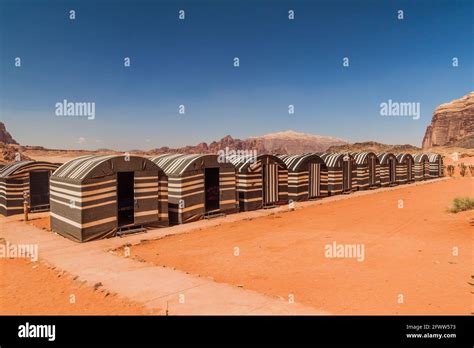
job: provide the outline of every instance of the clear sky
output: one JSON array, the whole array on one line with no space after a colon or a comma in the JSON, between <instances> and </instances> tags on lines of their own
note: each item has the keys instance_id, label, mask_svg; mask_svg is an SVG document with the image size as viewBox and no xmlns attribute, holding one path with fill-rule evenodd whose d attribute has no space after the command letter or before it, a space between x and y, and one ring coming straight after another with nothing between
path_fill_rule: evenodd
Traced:
<instances>
[{"instance_id":1,"label":"clear sky","mask_svg":"<svg viewBox=\"0 0 474 348\"><path fill-rule=\"evenodd\" d=\"M291 129L308 133L334 136L353 141L373 140L388 143L408 143L419 145L436 106L460 97L473 90L473 4L471 0L419 1L336 1L223 1L84 1L0 0L0 118L19 143L57 148L111 148L125 150L184 145L219 139L228 134L240 138ZM420 103L421 117L417 121L410 117L384 117L380 115L380 104L389 100ZM78 117L59 117L55 115L55 104L65 99L72 102L95 102L95 120ZM186 20L178 20L179 9L186 10ZM124 57L131 57L131 67L123 67ZM186 114L180 115L177 108L181 104L186 106ZM76 10L76 20L69 20L69 10ZM295 20L288 20L289 9L295 10ZM240 67L234 68L233 57L240 57ZM295 105L295 114L288 114L288 104ZM452 67L453 56L459 58L459 67ZM404 20L397 20L398 10L404 10ZM343 67L342 58L349 57L349 67ZM15 67L15 57L21 57L21 67Z\"/></svg>"}]
</instances>

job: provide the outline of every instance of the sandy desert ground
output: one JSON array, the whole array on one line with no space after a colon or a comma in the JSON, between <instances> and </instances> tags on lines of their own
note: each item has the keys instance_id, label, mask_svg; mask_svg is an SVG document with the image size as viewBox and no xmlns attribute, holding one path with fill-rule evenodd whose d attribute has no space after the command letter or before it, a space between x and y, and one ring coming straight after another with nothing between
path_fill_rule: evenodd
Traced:
<instances>
[{"instance_id":1,"label":"sandy desert ground","mask_svg":"<svg viewBox=\"0 0 474 348\"><path fill-rule=\"evenodd\" d=\"M154 314L148 309L144 308L141 304L130 301L104 290L97 286L97 289L74 279L70 274L56 270L40 262L33 262L27 259L9 259L0 258L0 314L5 315L133 315L139 315ZM75 302L71 304L70 299L74 298Z\"/></svg>"},{"instance_id":2,"label":"sandy desert ground","mask_svg":"<svg viewBox=\"0 0 474 348\"><path fill-rule=\"evenodd\" d=\"M453 214L446 211L453 198L474 193L474 181L470 178L457 178L428 185L416 186L364 196L256 219L227 224L182 235L171 236L132 247L132 256L146 261L213 278L217 282L228 283L270 295L285 298L291 295L302 304L336 314L466 314L472 313L472 246L474 211ZM352 244L365 244L365 260L325 258L325 246L334 242ZM399 209L397 205L401 198L404 202L404 209ZM453 256L453 247L459 248L459 256ZM404 304L398 303L399 294L403 295ZM240 252L239 257L233 254L237 246Z\"/></svg>"}]
</instances>

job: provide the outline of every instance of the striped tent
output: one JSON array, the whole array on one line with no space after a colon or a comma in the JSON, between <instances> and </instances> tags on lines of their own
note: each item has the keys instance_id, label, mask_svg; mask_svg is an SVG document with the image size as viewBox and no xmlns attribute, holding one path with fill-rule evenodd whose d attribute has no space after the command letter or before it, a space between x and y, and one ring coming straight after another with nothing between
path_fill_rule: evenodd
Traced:
<instances>
[{"instance_id":1,"label":"striped tent","mask_svg":"<svg viewBox=\"0 0 474 348\"><path fill-rule=\"evenodd\" d=\"M28 199L29 210L34 211L49 210L49 179L51 172L57 169L59 165L54 163L39 161L18 161L6 165L0 169L0 214L7 216L24 213L23 203L26 195Z\"/></svg>"},{"instance_id":2,"label":"striped tent","mask_svg":"<svg viewBox=\"0 0 474 348\"><path fill-rule=\"evenodd\" d=\"M427 154L421 153L422 154L417 154L413 156L414 160L415 174L415 181L420 181L424 180L429 179L430 175L430 167L429 158Z\"/></svg>"},{"instance_id":3,"label":"striped tent","mask_svg":"<svg viewBox=\"0 0 474 348\"><path fill-rule=\"evenodd\" d=\"M135 156L105 155L107 156L83 156L72 160L64 164L55 171L51 177L51 226L54 231L75 241L84 242L113 236L121 229L150 226L168 226L167 183L167 178L162 169L146 158Z\"/></svg>"},{"instance_id":4,"label":"striped tent","mask_svg":"<svg viewBox=\"0 0 474 348\"><path fill-rule=\"evenodd\" d=\"M428 154L430 173L430 178L435 178L444 176L443 169L443 162L442 157L440 154L432 153Z\"/></svg>"},{"instance_id":5,"label":"striped tent","mask_svg":"<svg viewBox=\"0 0 474 348\"><path fill-rule=\"evenodd\" d=\"M169 218L171 223L179 224L200 219L207 215L219 213L232 213L238 211L238 203L236 199L236 191L235 168L232 164L220 159L217 155L207 154L163 154L150 159L165 171L169 181Z\"/></svg>"},{"instance_id":6,"label":"striped tent","mask_svg":"<svg viewBox=\"0 0 474 348\"><path fill-rule=\"evenodd\" d=\"M327 187L327 167L322 158L315 154L308 153L310 154L292 155L280 155L278 156L286 165L288 169L288 196L290 200L299 201L323 197L327 196L328 192Z\"/></svg>"},{"instance_id":7,"label":"striped tent","mask_svg":"<svg viewBox=\"0 0 474 348\"><path fill-rule=\"evenodd\" d=\"M400 184L404 184L413 182L415 177L414 172L414 161L413 156L407 153L400 153L395 155L397 159L396 173L397 181Z\"/></svg>"},{"instance_id":8,"label":"striped tent","mask_svg":"<svg viewBox=\"0 0 474 348\"><path fill-rule=\"evenodd\" d=\"M284 204L288 202L288 171L284 162L278 157L271 155L247 156L232 155L226 158L235 166L237 174L237 188L240 211L246 211L275 206L279 204Z\"/></svg>"},{"instance_id":9,"label":"striped tent","mask_svg":"<svg viewBox=\"0 0 474 348\"><path fill-rule=\"evenodd\" d=\"M392 153L379 153L378 156L380 164L380 176L381 186L392 186L397 185L397 179L396 175L397 171L397 164L398 162L396 156Z\"/></svg>"},{"instance_id":10,"label":"striped tent","mask_svg":"<svg viewBox=\"0 0 474 348\"><path fill-rule=\"evenodd\" d=\"M357 182L355 161L350 154L338 153L322 153L320 156L324 161L328 169L328 195L334 195L342 193L351 193L356 186Z\"/></svg>"},{"instance_id":11,"label":"striped tent","mask_svg":"<svg viewBox=\"0 0 474 348\"><path fill-rule=\"evenodd\" d=\"M361 152L359 153L353 153L350 155L354 158L356 166L356 177L357 181L356 186L358 190L365 190L370 188L374 188L380 186L380 165L379 160L376 154L372 152Z\"/></svg>"}]
</instances>

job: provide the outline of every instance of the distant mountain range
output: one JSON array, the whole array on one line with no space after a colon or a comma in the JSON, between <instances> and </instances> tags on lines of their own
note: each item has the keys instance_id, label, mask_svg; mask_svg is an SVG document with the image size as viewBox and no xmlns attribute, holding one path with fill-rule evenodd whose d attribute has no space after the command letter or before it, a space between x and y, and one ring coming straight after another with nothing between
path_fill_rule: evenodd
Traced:
<instances>
[{"instance_id":1,"label":"distant mountain range","mask_svg":"<svg viewBox=\"0 0 474 348\"><path fill-rule=\"evenodd\" d=\"M338 138L327 136L312 135L289 130L286 131L251 137L244 140L236 139L229 135L224 137L218 141L214 141L209 144L204 142L194 146L187 146L179 148L162 147L148 151L154 154L165 153L217 153L217 151L226 149L233 150L257 150L258 153L281 154L292 154L310 152L322 152L335 145L345 145L349 142Z\"/></svg>"}]
</instances>

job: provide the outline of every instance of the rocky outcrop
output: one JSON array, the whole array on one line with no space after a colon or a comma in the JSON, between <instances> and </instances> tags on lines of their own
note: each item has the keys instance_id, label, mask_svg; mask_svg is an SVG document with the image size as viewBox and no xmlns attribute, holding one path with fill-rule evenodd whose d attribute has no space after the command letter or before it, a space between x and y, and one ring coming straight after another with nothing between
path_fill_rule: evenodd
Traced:
<instances>
[{"instance_id":1,"label":"rocky outcrop","mask_svg":"<svg viewBox=\"0 0 474 348\"><path fill-rule=\"evenodd\" d=\"M398 153L402 152L413 153L419 152L421 149L412 145L407 144L401 145L389 145L371 141L361 142L352 144L344 145L333 146L328 149L328 152L343 152L341 153L350 152L365 152L365 151L377 153L389 152L394 153Z\"/></svg>"},{"instance_id":2,"label":"rocky outcrop","mask_svg":"<svg viewBox=\"0 0 474 348\"><path fill-rule=\"evenodd\" d=\"M18 144L13 138L10 134L6 129L5 125L1 122L0 123L0 142L4 143L5 144Z\"/></svg>"},{"instance_id":3,"label":"rocky outcrop","mask_svg":"<svg viewBox=\"0 0 474 348\"><path fill-rule=\"evenodd\" d=\"M346 141L333 137L312 135L293 131L287 131L269 134L263 136L253 137L243 140L235 139L228 135L218 141L214 141L209 144L205 143L201 143L195 146L187 146L180 148L172 149L167 146L149 151L154 154L167 153L216 153L220 150L224 150L227 148L230 150L255 150L259 153L282 154L295 154L309 152L319 152L326 151L330 146L347 144Z\"/></svg>"},{"instance_id":4,"label":"rocky outcrop","mask_svg":"<svg viewBox=\"0 0 474 348\"><path fill-rule=\"evenodd\" d=\"M427 128L423 141L422 146L425 149L438 146L452 146L462 144L471 148L473 142L469 141L462 141L464 138L468 138L474 134L474 91L459 99L438 106L434 112L431 124Z\"/></svg>"}]
</instances>

